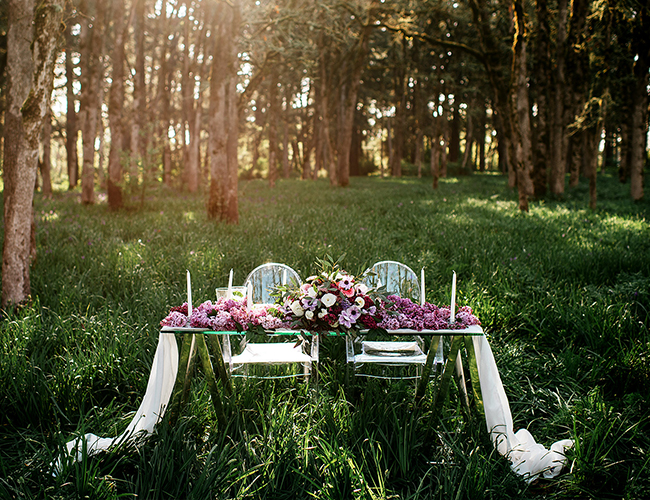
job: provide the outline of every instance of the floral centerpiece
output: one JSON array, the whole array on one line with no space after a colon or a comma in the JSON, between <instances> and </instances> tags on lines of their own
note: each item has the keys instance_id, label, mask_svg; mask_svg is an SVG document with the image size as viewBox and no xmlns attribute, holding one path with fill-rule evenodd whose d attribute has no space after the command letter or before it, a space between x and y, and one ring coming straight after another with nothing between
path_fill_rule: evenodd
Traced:
<instances>
[{"instance_id":1,"label":"floral centerpiece","mask_svg":"<svg viewBox=\"0 0 650 500\"><path fill-rule=\"evenodd\" d=\"M385 296L385 288L370 288L354 276L340 269L337 262L328 257L324 260L318 259L320 274L308 278L304 284L293 283L276 288L276 305L249 305L246 297L225 298L221 297L215 302L207 301L192 309L192 313L189 317L187 303L171 309L167 317L160 322L161 326L203 328L216 331L260 332L281 329L306 330L313 332L323 332L336 331L345 333L361 330L385 330L390 331L403 329L416 330L464 329L472 325L480 325L480 321L473 315L470 307L465 306L458 309L452 322L450 307L439 307L430 303L418 304L409 299L393 295Z\"/></svg>"},{"instance_id":2,"label":"floral centerpiece","mask_svg":"<svg viewBox=\"0 0 650 500\"><path fill-rule=\"evenodd\" d=\"M346 332L351 330L372 329L377 328L377 323L380 317L379 310L380 297L377 291L360 282L357 278L340 269L337 263L330 260L318 260L321 270L319 274L308 278L303 285L295 284L278 288L278 310L283 320L296 330L303 329L317 332L332 331Z\"/></svg>"}]
</instances>

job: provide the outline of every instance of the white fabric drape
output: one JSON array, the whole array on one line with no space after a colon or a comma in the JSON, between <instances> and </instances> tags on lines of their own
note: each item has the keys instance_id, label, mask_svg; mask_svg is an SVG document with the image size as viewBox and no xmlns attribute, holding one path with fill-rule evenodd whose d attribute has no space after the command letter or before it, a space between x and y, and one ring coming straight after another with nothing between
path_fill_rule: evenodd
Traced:
<instances>
[{"instance_id":1,"label":"white fabric drape","mask_svg":"<svg viewBox=\"0 0 650 500\"><path fill-rule=\"evenodd\" d=\"M158 345L154 357L145 395L131 422L123 433L116 437L101 437L88 432L84 437L72 440L67 443L68 454L75 457L77 461L82 461L84 443L89 456L117 445L128 443L140 437L152 434L155 426L164 415L175 383L178 369L179 357L175 335L159 333ZM76 454L72 454L76 448Z\"/></svg>"},{"instance_id":2,"label":"white fabric drape","mask_svg":"<svg viewBox=\"0 0 650 500\"><path fill-rule=\"evenodd\" d=\"M515 433L509 403L502 384L493 354L485 335L472 337L475 351L485 415L487 429L495 446L499 452L510 460L514 471L530 482L541 475L546 478L556 477L566 463L565 450L573 446L573 441L568 439L555 442L549 450L537 443L533 437L527 429L521 429Z\"/></svg>"}]
</instances>

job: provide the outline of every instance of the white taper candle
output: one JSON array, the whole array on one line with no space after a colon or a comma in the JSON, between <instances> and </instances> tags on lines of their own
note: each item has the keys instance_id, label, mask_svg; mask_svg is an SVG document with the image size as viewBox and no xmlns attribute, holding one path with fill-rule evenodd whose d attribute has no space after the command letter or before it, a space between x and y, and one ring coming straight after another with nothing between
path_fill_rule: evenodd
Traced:
<instances>
[{"instance_id":1,"label":"white taper candle","mask_svg":"<svg viewBox=\"0 0 650 500\"><path fill-rule=\"evenodd\" d=\"M455 311L456 289L456 273L455 271L453 272L452 285L451 306L450 323L454 323L455 321Z\"/></svg>"},{"instance_id":2,"label":"white taper candle","mask_svg":"<svg viewBox=\"0 0 650 500\"><path fill-rule=\"evenodd\" d=\"M191 281L190 272L191 271L187 270L187 295L188 313L188 317L191 316L192 312L192 300Z\"/></svg>"},{"instance_id":3,"label":"white taper candle","mask_svg":"<svg viewBox=\"0 0 650 500\"><path fill-rule=\"evenodd\" d=\"M421 294L420 301L421 305L425 305L425 277L424 268L422 268L421 271Z\"/></svg>"}]
</instances>

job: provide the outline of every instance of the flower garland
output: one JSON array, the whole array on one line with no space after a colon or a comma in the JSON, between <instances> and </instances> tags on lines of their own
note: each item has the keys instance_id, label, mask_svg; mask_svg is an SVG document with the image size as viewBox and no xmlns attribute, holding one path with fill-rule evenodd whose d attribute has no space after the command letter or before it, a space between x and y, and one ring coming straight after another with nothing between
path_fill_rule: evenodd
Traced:
<instances>
[{"instance_id":1,"label":"flower garland","mask_svg":"<svg viewBox=\"0 0 650 500\"><path fill-rule=\"evenodd\" d=\"M464 329L472 325L480 325L478 318L474 316L470 307L466 306L460 307L455 315L455 321L450 323L451 313L450 307L438 307L430 302L420 305L410 300L394 295L386 296L386 301L381 303L380 314L380 320L377 326L382 329L389 330L410 329L419 331L426 330L459 329Z\"/></svg>"},{"instance_id":2,"label":"flower garland","mask_svg":"<svg viewBox=\"0 0 650 500\"><path fill-rule=\"evenodd\" d=\"M181 327L203 328L215 331L245 331L260 327L265 330L273 330L291 327L280 318L274 306L268 306L254 305L249 309L246 299L228 299L221 297L214 303L209 300L192 309L192 315L188 317L188 306L186 302L182 306L172 308L167 316L161 321L160 326L176 328Z\"/></svg>"}]
</instances>

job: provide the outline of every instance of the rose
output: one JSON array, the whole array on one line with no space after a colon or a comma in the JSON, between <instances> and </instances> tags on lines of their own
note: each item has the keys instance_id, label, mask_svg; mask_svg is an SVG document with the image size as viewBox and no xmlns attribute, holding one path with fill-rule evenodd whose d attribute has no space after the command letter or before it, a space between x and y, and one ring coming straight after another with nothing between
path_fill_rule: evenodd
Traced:
<instances>
[{"instance_id":1,"label":"rose","mask_svg":"<svg viewBox=\"0 0 650 500\"><path fill-rule=\"evenodd\" d=\"M307 320L312 321L314 317L314 315L313 311L309 310L308 310L306 311L305 312L305 316Z\"/></svg>"},{"instance_id":2,"label":"rose","mask_svg":"<svg viewBox=\"0 0 650 500\"><path fill-rule=\"evenodd\" d=\"M335 304L336 302L336 296L330 293L326 293L321 299L321 301L324 306L328 308Z\"/></svg>"},{"instance_id":3,"label":"rose","mask_svg":"<svg viewBox=\"0 0 650 500\"><path fill-rule=\"evenodd\" d=\"M291 302L290 308L294 315L298 317L299 317L303 316L305 311L301 305L299 300L298 300Z\"/></svg>"}]
</instances>

